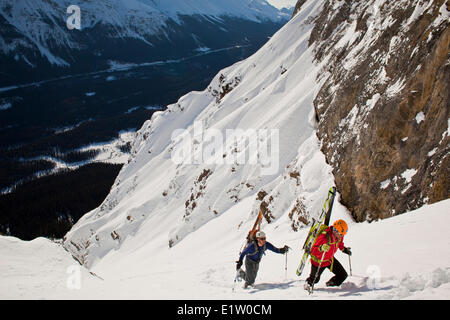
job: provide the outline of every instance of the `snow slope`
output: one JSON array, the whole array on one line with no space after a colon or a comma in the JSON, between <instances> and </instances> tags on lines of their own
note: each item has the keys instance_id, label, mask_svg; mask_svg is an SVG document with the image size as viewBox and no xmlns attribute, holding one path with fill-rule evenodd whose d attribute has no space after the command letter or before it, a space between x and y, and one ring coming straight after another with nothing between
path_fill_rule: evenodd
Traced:
<instances>
[{"instance_id":1,"label":"snow slope","mask_svg":"<svg viewBox=\"0 0 450 320\"><path fill-rule=\"evenodd\" d=\"M275 220L293 211L293 224L300 215L309 220L317 213L323 202L322 197L333 183L333 177L320 150L315 131L313 100L317 88L316 75L321 66L312 63L312 49L307 44L312 25L306 22L320 11L322 2L309 1L299 13L258 52L249 58L221 71L205 91L188 93L164 111L155 113L137 133L130 160L120 173L110 193L101 206L82 217L67 235L65 245L79 260L90 267L110 252L125 246L139 247L150 242L158 243L161 248L175 245L190 233L230 209L242 199L251 196L254 200L251 210L242 214L242 221L253 220L263 202L255 199L262 190L268 195L263 199L268 209L268 220ZM226 139L229 130L254 130L257 140L243 139L238 143ZM185 136L193 138L188 143L192 150L192 157L181 163L175 161ZM211 151L208 134L221 134L223 146ZM271 157L266 157L263 152L251 152L255 143ZM305 210L295 209L300 200ZM239 154L246 158L244 163L238 161ZM186 130L181 136L179 129Z\"/></svg>"},{"instance_id":2,"label":"snow slope","mask_svg":"<svg viewBox=\"0 0 450 320\"><path fill-rule=\"evenodd\" d=\"M309 270L309 263L301 277L294 275L300 256L300 248L307 231L293 232L284 218L264 228L270 242L277 246L288 245L293 249L288 254L287 272L285 272L285 256L269 252L263 258L254 288L245 291L239 282L233 293L234 264L247 229L237 229L243 211L250 210L253 199L247 198L216 219L212 220L172 249L161 249L154 244L140 250L129 248L127 260L109 258L114 267L94 268L95 275L80 267L79 289L72 280L77 264L61 246L41 238L26 242L10 237L0 237L0 299L179 299L183 300L202 299L271 299L275 300L310 299L450 299L450 258L448 251L450 232L449 200L425 206L412 212L373 223L351 224L344 243L352 248L352 274L340 288L326 288L325 283L332 275L326 269L312 296L302 289ZM339 252L335 256L349 272L349 266L347 256ZM344 214L345 209L337 203L331 219Z\"/></svg>"}]
</instances>

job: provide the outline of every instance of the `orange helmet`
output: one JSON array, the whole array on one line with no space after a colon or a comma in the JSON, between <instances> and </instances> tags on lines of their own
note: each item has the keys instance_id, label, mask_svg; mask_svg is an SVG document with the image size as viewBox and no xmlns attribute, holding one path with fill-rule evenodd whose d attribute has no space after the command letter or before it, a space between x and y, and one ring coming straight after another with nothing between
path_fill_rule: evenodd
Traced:
<instances>
[{"instance_id":1,"label":"orange helmet","mask_svg":"<svg viewBox=\"0 0 450 320\"><path fill-rule=\"evenodd\" d=\"M336 221L333 224L334 229L335 229L343 236L347 233L348 229L347 223L344 220L340 219Z\"/></svg>"}]
</instances>

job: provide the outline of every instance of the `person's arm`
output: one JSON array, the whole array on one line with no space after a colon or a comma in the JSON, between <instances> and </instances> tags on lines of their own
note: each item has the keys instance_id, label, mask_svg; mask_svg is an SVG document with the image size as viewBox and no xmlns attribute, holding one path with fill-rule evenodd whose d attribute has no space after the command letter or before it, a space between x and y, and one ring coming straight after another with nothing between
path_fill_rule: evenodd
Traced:
<instances>
[{"instance_id":1,"label":"person's arm","mask_svg":"<svg viewBox=\"0 0 450 320\"><path fill-rule=\"evenodd\" d=\"M266 242L266 248L276 253L281 253L281 250L278 248L277 248L270 243L271 242Z\"/></svg>"},{"instance_id":2,"label":"person's arm","mask_svg":"<svg viewBox=\"0 0 450 320\"><path fill-rule=\"evenodd\" d=\"M342 251L344 253L351 256L352 255L351 248L349 247L345 247L344 243L343 245L343 240L342 240L339 246L339 247Z\"/></svg>"},{"instance_id":3,"label":"person's arm","mask_svg":"<svg viewBox=\"0 0 450 320\"><path fill-rule=\"evenodd\" d=\"M324 233L323 233L319 235L314 245L312 246L311 251L311 255L315 256L316 257L321 257L323 253L322 247L324 244L328 244L328 238L326 234Z\"/></svg>"},{"instance_id":4,"label":"person's arm","mask_svg":"<svg viewBox=\"0 0 450 320\"><path fill-rule=\"evenodd\" d=\"M343 239L339 242L338 247L342 252L345 248L344 243L343 244Z\"/></svg>"},{"instance_id":5,"label":"person's arm","mask_svg":"<svg viewBox=\"0 0 450 320\"><path fill-rule=\"evenodd\" d=\"M240 256L238 261L236 261L236 269L238 269L242 266L244 257L249 253L251 246L252 248L252 243L250 243L242 252Z\"/></svg>"}]
</instances>

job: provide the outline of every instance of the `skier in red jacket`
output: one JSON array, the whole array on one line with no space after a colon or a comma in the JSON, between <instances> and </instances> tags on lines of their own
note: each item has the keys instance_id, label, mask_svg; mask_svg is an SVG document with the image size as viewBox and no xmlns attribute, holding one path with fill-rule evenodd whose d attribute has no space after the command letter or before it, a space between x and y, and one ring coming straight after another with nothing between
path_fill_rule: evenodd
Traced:
<instances>
[{"instance_id":1,"label":"skier in red jacket","mask_svg":"<svg viewBox=\"0 0 450 320\"><path fill-rule=\"evenodd\" d=\"M306 279L305 288L306 290L311 291L313 284L318 283L321 275L325 268L329 268L335 275L325 284L328 286L340 286L347 277L347 273L343 267L334 256L338 249L342 250L346 254L351 255L351 251L349 247L345 247L343 241L344 236L347 232L348 228L346 222L343 220L337 220L334 224L326 229L318 236L316 241L311 250L311 271L310 276Z\"/></svg>"}]
</instances>

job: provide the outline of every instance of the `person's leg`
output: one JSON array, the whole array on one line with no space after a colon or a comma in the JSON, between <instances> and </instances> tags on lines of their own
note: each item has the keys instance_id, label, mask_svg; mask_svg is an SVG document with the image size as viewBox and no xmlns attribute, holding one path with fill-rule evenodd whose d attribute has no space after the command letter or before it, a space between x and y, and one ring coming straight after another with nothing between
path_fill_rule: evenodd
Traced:
<instances>
[{"instance_id":1,"label":"person's leg","mask_svg":"<svg viewBox=\"0 0 450 320\"><path fill-rule=\"evenodd\" d=\"M309 276L306 280L306 282L311 286L312 286L314 281L314 284L319 282L321 275L325 269L324 267L321 267L319 271L317 270L320 268L316 266L311 263L311 271ZM315 278L315 282L314 280Z\"/></svg>"},{"instance_id":2,"label":"person's leg","mask_svg":"<svg viewBox=\"0 0 450 320\"><path fill-rule=\"evenodd\" d=\"M245 277L245 286L252 285L254 284L257 274L259 267L259 263L252 260L246 257L245 261L245 265L246 269L245 272L246 276Z\"/></svg>"},{"instance_id":3,"label":"person's leg","mask_svg":"<svg viewBox=\"0 0 450 320\"><path fill-rule=\"evenodd\" d=\"M238 277L241 279L245 279L246 274L244 270L240 269L238 271Z\"/></svg>"},{"instance_id":4,"label":"person's leg","mask_svg":"<svg viewBox=\"0 0 450 320\"><path fill-rule=\"evenodd\" d=\"M331 269L331 266L329 267L331 271L334 275L326 284L328 285L326 286L339 286L344 282L348 275L341 263L336 259L335 258Z\"/></svg>"}]
</instances>

